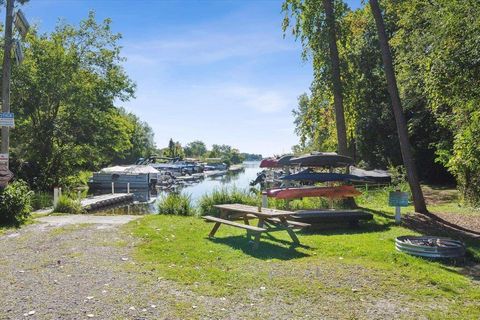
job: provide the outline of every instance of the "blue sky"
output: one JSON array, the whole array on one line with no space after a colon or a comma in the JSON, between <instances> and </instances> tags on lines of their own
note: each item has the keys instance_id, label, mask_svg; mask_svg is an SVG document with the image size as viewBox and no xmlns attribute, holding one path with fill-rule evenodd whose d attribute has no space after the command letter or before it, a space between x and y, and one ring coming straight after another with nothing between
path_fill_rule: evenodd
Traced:
<instances>
[{"instance_id":1,"label":"blue sky","mask_svg":"<svg viewBox=\"0 0 480 320\"><path fill-rule=\"evenodd\" d=\"M171 137L184 144L194 140L202 140L210 147L212 143L232 145L245 152L260 153L264 156L288 152L299 141L294 132L292 111L300 94L307 91L312 79L311 63L301 61L301 47L291 36L284 39L281 28L283 16L281 12L281 1L219 1L201 1L185 0L181 1L65 0L32 0L22 8L30 22L39 25L41 31L51 31L60 17L73 25L87 16L89 10L94 10L100 20L109 16L113 21L113 30L122 34L123 55L127 58L124 66L128 74L137 84L136 98L121 105L136 114L154 129L157 146L165 147ZM360 6L360 0L349 0L350 7Z\"/></svg>"}]
</instances>

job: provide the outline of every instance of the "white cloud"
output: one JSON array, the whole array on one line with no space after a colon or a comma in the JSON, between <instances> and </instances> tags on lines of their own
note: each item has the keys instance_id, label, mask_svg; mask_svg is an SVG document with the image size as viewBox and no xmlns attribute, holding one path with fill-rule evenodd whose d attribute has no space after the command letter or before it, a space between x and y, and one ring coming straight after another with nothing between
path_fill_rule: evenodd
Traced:
<instances>
[{"instance_id":1,"label":"white cloud","mask_svg":"<svg viewBox=\"0 0 480 320\"><path fill-rule=\"evenodd\" d=\"M154 38L125 43L123 52L128 58L133 57L130 63L143 63L145 62L149 64L153 61L157 64L191 65L212 63L232 58L247 57L254 57L284 51L291 51L296 49L291 43L287 43L281 36L275 37L268 33L257 30L245 33L235 33L219 30L210 30L190 31L178 34L173 37L166 35L159 34Z\"/></svg>"},{"instance_id":2,"label":"white cloud","mask_svg":"<svg viewBox=\"0 0 480 320\"><path fill-rule=\"evenodd\" d=\"M232 86L226 86L217 88L218 92L222 92L223 99L230 102L235 105L246 108L255 110L262 113L275 113L291 106L291 102L288 96L281 92L270 89L245 86L237 85Z\"/></svg>"}]
</instances>

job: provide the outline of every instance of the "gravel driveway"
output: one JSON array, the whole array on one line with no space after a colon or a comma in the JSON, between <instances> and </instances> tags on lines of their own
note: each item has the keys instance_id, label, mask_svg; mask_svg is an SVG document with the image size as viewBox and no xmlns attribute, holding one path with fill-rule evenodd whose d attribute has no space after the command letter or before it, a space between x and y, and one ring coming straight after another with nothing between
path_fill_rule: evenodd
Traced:
<instances>
[{"instance_id":1,"label":"gravel driveway","mask_svg":"<svg viewBox=\"0 0 480 320\"><path fill-rule=\"evenodd\" d=\"M205 301L205 297L191 294L187 291L176 288L174 284L165 280L155 278L152 274L143 274L137 271L131 255L136 239L117 228L122 224L137 218L139 216L126 216L104 217L83 215L81 216L54 216L39 218L39 223L0 236L0 319L172 319L180 317L174 308L177 303L205 305L216 301Z\"/></svg>"}]
</instances>

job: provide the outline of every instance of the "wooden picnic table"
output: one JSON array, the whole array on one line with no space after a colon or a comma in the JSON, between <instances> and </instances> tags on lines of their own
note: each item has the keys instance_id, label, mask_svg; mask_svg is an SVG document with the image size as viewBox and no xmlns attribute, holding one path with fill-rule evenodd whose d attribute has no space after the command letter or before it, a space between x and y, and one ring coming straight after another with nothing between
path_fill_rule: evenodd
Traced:
<instances>
[{"instance_id":1,"label":"wooden picnic table","mask_svg":"<svg viewBox=\"0 0 480 320\"><path fill-rule=\"evenodd\" d=\"M208 237L213 237L222 223L224 224L239 228L246 229L247 233L247 239L250 240L254 235L254 248L257 248L260 240L260 237L263 232L268 233L278 231L287 231L293 242L296 246L300 243L293 229L299 229L310 226L309 224L300 222L291 221L287 218L296 213L289 211L265 208L260 208L253 206L238 204L223 204L219 205L213 205L220 210L220 217L206 216L202 217L207 221L216 222ZM257 227L250 225L249 219L258 219ZM244 224L238 223L232 220L243 220Z\"/></svg>"}]
</instances>

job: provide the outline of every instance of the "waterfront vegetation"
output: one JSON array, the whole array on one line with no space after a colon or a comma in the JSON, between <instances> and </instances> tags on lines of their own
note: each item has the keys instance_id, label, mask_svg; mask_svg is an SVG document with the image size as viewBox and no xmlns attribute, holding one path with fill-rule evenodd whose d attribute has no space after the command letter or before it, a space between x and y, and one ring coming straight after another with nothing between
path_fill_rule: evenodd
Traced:
<instances>
[{"instance_id":1,"label":"waterfront vegetation","mask_svg":"<svg viewBox=\"0 0 480 320\"><path fill-rule=\"evenodd\" d=\"M195 207L192 203L191 196L187 194L183 193L172 192L167 194L161 195L158 204L158 209L160 214L170 215L174 215L187 216L195 215L196 211Z\"/></svg>"},{"instance_id":2,"label":"waterfront vegetation","mask_svg":"<svg viewBox=\"0 0 480 320\"><path fill-rule=\"evenodd\" d=\"M147 216L128 225L127 230L142 240L136 251L136 256L145 270L155 270L156 276L174 281L201 295L224 297L243 303L250 303L254 296L259 295L267 303L279 297L288 297L288 302L296 306L293 316L305 314L310 303L326 298L331 304L324 312L354 318L377 306L376 301L380 300L391 309L412 317L471 319L480 317L480 290L476 281L467 273L471 261L480 261L480 242L467 240L468 252L467 263L456 266L453 262L440 262L411 256L395 251L394 239L401 235L417 235L417 231L394 224L394 210L386 203L388 188L366 190L356 201L360 206L374 215L374 221L364 223L358 228L338 228L298 234L303 247L290 248L287 233L275 233L275 238L263 237L258 250L252 250L246 239L244 230L224 226L220 227L215 239L206 238L212 226L197 217L182 217L166 215ZM425 186L426 191L433 192L437 204L430 205L433 212L442 212L447 207L455 214L480 216L479 211L461 206L457 202L458 192L452 191L446 192ZM218 190L211 195L204 197L206 211L217 201L225 203L235 196L235 201L241 200L257 202L258 197L238 190ZM189 306L185 306L182 311L186 317L199 315ZM414 208L410 206L403 211L412 212ZM249 291L252 296L244 294Z\"/></svg>"},{"instance_id":3,"label":"waterfront vegetation","mask_svg":"<svg viewBox=\"0 0 480 320\"><path fill-rule=\"evenodd\" d=\"M231 188L227 188L223 187L223 188L214 189L213 191L204 195L199 199L198 204L198 210L200 215L212 215L219 216L219 210L213 207L214 205L223 204L231 204L236 203L256 206L260 205L261 201L260 197L256 195L256 193L235 187Z\"/></svg>"},{"instance_id":4,"label":"waterfront vegetation","mask_svg":"<svg viewBox=\"0 0 480 320\"><path fill-rule=\"evenodd\" d=\"M31 203L33 194L26 183L22 181L15 181L3 189L0 189L0 225L18 226L26 220L30 214L31 208Z\"/></svg>"},{"instance_id":5,"label":"waterfront vegetation","mask_svg":"<svg viewBox=\"0 0 480 320\"><path fill-rule=\"evenodd\" d=\"M85 212L81 205L79 199L75 199L71 197L68 195L64 194L59 197L58 201L53 210L54 212L58 213L79 214L83 213Z\"/></svg>"},{"instance_id":6,"label":"waterfront vegetation","mask_svg":"<svg viewBox=\"0 0 480 320\"><path fill-rule=\"evenodd\" d=\"M33 193L32 202L32 208L33 210L37 210L51 207L53 204L53 195L48 192L42 191L37 191Z\"/></svg>"}]
</instances>

